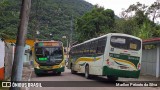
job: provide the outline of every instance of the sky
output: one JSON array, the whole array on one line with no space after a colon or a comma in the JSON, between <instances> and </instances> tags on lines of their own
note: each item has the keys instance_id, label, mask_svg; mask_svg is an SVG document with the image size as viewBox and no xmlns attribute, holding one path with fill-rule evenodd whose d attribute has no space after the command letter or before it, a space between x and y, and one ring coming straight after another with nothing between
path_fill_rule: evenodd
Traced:
<instances>
[{"instance_id":1,"label":"sky","mask_svg":"<svg viewBox=\"0 0 160 90\"><path fill-rule=\"evenodd\" d=\"M114 13L118 16L120 16L120 12L121 13L123 9L127 9L131 4L136 4L136 2L139 2L146 5L150 5L157 0L84 0L94 5L97 4L104 7L106 9L110 9L114 10Z\"/></svg>"}]
</instances>

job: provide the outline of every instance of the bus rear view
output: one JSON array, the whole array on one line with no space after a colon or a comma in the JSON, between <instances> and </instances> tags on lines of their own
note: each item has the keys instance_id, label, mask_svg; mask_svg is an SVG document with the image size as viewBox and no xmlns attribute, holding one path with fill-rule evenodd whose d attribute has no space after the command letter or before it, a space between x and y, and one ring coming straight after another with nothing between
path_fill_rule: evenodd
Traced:
<instances>
[{"instance_id":1,"label":"bus rear view","mask_svg":"<svg viewBox=\"0 0 160 90\"><path fill-rule=\"evenodd\" d=\"M106 59L106 67L104 64L103 73L103 74L108 76L109 78L118 77L134 78L138 78L140 74L141 63L142 53L142 43L141 39L138 38L130 35L122 34L117 35L115 34L111 34L110 39L108 42L108 47L106 51L109 51L107 56Z\"/></svg>"}]
</instances>

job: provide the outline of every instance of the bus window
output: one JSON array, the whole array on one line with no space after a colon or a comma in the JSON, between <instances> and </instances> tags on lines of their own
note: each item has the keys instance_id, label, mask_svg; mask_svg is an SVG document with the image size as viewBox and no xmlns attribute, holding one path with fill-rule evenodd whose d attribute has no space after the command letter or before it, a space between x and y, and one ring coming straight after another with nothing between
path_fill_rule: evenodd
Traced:
<instances>
[{"instance_id":1,"label":"bus window","mask_svg":"<svg viewBox=\"0 0 160 90\"><path fill-rule=\"evenodd\" d=\"M96 53L99 55L103 54L105 49L106 44L106 40L107 40L105 36L104 38L100 38L98 41L97 49Z\"/></svg>"},{"instance_id":2,"label":"bus window","mask_svg":"<svg viewBox=\"0 0 160 90\"><path fill-rule=\"evenodd\" d=\"M117 48L131 50L139 50L141 47L141 41L130 37L118 36L112 36L111 39L111 46Z\"/></svg>"},{"instance_id":3,"label":"bus window","mask_svg":"<svg viewBox=\"0 0 160 90\"><path fill-rule=\"evenodd\" d=\"M134 50L139 50L141 47L141 41L136 39L130 38L129 49Z\"/></svg>"},{"instance_id":4,"label":"bus window","mask_svg":"<svg viewBox=\"0 0 160 90\"><path fill-rule=\"evenodd\" d=\"M36 55L43 55L43 51L42 48L36 48Z\"/></svg>"}]
</instances>

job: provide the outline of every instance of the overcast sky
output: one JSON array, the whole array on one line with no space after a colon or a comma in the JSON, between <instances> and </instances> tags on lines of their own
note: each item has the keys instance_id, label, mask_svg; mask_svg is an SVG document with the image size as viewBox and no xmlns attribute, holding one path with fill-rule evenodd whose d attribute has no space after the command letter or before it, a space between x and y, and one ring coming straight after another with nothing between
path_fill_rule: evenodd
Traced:
<instances>
[{"instance_id":1,"label":"overcast sky","mask_svg":"<svg viewBox=\"0 0 160 90\"><path fill-rule=\"evenodd\" d=\"M150 5L157 0L84 0L94 5L97 4L104 7L106 9L110 9L114 10L115 14L119 16L123 8L126 9L132 4L136 4L136 2L139 2L146 5Z\"/></svg>"}]
</instances>

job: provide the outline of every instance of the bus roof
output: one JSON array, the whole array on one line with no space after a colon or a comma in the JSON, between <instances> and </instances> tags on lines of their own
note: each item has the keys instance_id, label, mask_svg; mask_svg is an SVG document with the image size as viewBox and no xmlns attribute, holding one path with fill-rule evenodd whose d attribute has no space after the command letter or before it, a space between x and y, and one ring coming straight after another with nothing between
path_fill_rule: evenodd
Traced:
<instances>
[{"instance_id":1,"label":"bus roof","mask_svg":"<svg viewBox=\"0 0 160 90\"><path fill-rule=\"evenodd\" d=\"M112 36L116 35L121 36L125 36L135 38L139 40L142 40L140 38L130 35L122 33L110 33L103 35L96 38L93 38L83 42L73 46L72 47L80 46L78 45L84 44L91 41L96 40L100 38L107 37L108 36Z\"/></svg>"}]
</instances>

